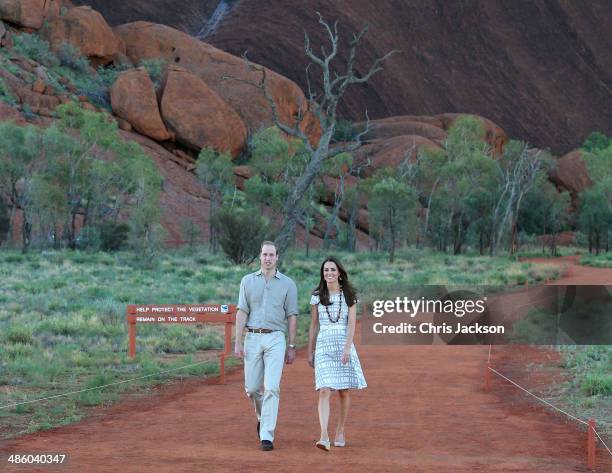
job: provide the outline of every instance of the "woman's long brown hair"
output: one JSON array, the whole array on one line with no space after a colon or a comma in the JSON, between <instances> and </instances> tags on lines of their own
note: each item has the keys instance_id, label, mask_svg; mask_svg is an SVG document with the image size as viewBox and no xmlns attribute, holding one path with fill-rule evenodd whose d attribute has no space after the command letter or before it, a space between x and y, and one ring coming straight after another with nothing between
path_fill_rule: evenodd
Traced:
<instances>
[{"instance_id":1,"label":"woman's long brown hair","mask_svg":"<svg viewBox=\"0 0 612 473\"><path fill-rule=\"evenodd\" d=\"M320 302L324 305L330 305L329 293L324 276L324 265L328 262L333 262L338 269L339 275L339 281L340 289L343 293L347 306L352 307L357 301L355 290L349 281L347 272L339 261L334 256L328 256L323 261L320 268L320 282L313 292L313 295L318 295Z\"/></svg>"}]
</instances>

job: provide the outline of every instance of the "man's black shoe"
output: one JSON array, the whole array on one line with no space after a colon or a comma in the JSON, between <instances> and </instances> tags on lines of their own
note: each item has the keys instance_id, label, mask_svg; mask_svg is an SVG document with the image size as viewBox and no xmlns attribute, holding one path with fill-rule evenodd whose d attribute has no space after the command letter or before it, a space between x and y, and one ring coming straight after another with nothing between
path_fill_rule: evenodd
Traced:
<instances>
[{"instance_id":1,"label":"man's black shoe","mask_svg":"<svg viewBox=\"0 0 612 473\"><path fill-rule=\"evenodd\" d=\"M258 422L257 425L257 430L258 438L260 438L260 422Z\"/></svg>"},{"instance_id":2,"label":"man's black shoe","mask_svg":"<svg viewBox=\"0 0 612 473\"><path fill-rule=\"evenodd\" d=\"M274 449L273 444L271 441L267 440L262 440L261 443L261 447L260 445L261 450L266 451L270 451Z\"/></svg>"}]
</instances>

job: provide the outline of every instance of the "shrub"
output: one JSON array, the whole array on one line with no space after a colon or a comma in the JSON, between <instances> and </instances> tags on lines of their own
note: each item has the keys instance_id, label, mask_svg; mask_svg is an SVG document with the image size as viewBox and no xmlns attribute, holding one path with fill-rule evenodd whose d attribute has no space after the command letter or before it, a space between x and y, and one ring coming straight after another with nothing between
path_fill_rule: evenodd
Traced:
<instances>
[{"instance_id":1,"label":"shrub","mask_svg":"<svg viewBox=\"0 0 612 473\"><path fill-rule=\"evenodd\" d=\"M63 42L60 47L57 55L60 65L69 68L78 73L88 73L90 69L90 65L88 59L82 55L80 50L70 43Z\"/></svg>"},{"instance_id":2,"label":"shrub","mask_svg":"<svg viewBox=\"0 0 612 473\"><path fill-rule=\"evenodd\" d=\"M24 33L15 36L14 45L14 51L18 54L24 56L49 67L54 67L59 65L59 60L49 48L49 43L35 34Z\"/></svg>"},{"instance_id":3,"label":"shrub","mask_svg":"<svg viewBox=\"0 0 612 473\"><path fill-rule=\"evenodd\" d=\"M101 245L101 239L100 230L94 227L90 226L84 226L81 230L76 240L76 244L78 249L90 249L96 251L100 249Z\"/></svg>"},{"instance_id":4,"label":"shrub","mask_svg":"<svg viewBox=\"0 0 612 473\"><path fill-rule=\"evenodd\" d=\"M104 251L116 251L122 249L127 243L130 230L129 224L123 223L117 223L108 221L110 222L104 222L100 227L100 248Z\"/></svg>"},{"instance_id":5,"label":"shrub","mask_svg":"<svg viewBox=\"0 0 612 473\"><path fill-rule=\"evenodd\" d=\"M239 264L248 263L254 260L257 256L259 252L261 241L267 239L269 224L268 220L258 212L250 209L222 208L214 214L212 223L217 230L219 237L219 242L224 252L234 263Z\"/></svg>"},{"instance_id":6,"label":"shrub","mask_svg":"<svg viewBox=\"0 0 612 473\"><path fill-rule=\"evenodd\" d=\"M109 67L100 66L97 70L100 82L104 87L109 88L113 85L117 78L120 73L125 71L131 69L132 67L128 65L118 65L116 66L107 66Z\"/></svg>"},{"instance_id":7,"label":"shrub","mask_svg":"<svg viewBox=\"0 0 612 473\"><path fill-rule=\"evenodd\" d=\"M581 386L588 396L592 396L599 395L608 396L612 395L612 376L608 374L602 373L589 373L585 378Z\"/></svg>"},{"instance_id":8,"label":"shrub","mask_svg":"<svg viewBox=\"0 0 612 473\"><path fill-rule=\"evenodd\" d=\"M9 342L15 344L30 344L32 341L32 332L27 326L21 325L14 325L7 330L5 335L5 339Z\"/></svg>"},{"instance_id":9,"label":"shrub","mask_svg":"<svg viewBox=\"0 0 612 473\"><path fill-rule=\"evenodd\" d=\"M17 101L15 97L12 93L10 89L2 78L0 78L0 99L12 106L16 105Z\"/></svg>"},{"instance_id":10,"label":"shrub","mask_svg":"<svg viewBox=\"0 0 612 473\"><path fill-rule=\"evenodd\" d=\"M167 64L166 60L162 59L147 59L140 62L140 65L146 69L155 87L159 87L163 73L165 68Z\"/></svg>"},{"instance_id":11,"label":"shrub","mask_svg":"<svg viewBox=\"0 0 612 473\"><path fill-rule=\"evenodd\" d=\"M199 338L195 342L195 347L197 350L201 350L222 349L224 345L224 342L219 334L210 332L205 334Z\"/></svg>"},{"instance_id":12,"label":"shrub","mask_svg":"<svg viewBox=\"0 0 612 473\"><path fill-rule=\"evenodd\" d=\"M604 134L600 132L596 131L591 133L586 139L583 145L583 149L588 152L592 152L605 149L610 145L610 139Z\"/></svg>"},{"instance_id":13,"label":"shrub","mask_svg":"<svg viewBox=\"0 0 612 473\"><path fill-rule=\"evenodd\" d=\"M181 228L182 232L182 237L190 247L192 247L201 240L201 233L202 233L199 227L191 219L187 219L189 220L184 221ZM1 239L1 232L0 237Z\"/></svg>"},{"instance_id":14,"label":"shrub","mask_svg":"<svg viewBox=\"0 0 612 473\"><path fill-rule=\"evenodd\" d=\"M337 120L336 126L334 131L333 140L339 142L347 141L351 141L355 138L356 132L351 121L343 119Z\"/></svg>"}]
</instances>

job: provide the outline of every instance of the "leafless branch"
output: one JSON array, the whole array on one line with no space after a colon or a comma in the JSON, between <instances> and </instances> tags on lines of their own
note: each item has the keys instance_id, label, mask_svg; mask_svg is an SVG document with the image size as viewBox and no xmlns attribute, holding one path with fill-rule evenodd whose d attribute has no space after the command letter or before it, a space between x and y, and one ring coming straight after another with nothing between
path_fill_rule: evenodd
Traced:
<instances>
[{"instance_id":1,"label":"leafless branch","mask_svg":"<svg viewBox=\"0 0 612 473\"><path fill-rule=\"evenodd\" d=\"M309 151L313 151L307 136L299 127L304 118L301 108L298 112L298 116L293 127L289 126L281 121L278 111L277 105L274 99L270 93L267 86L267 71L265 67L254 64L249 60L246 51L242 56L249 71L261 72L261 79L257 82L232 76L222 76L222 80L228 79L247 84L261 90L270 107L274 124L282 131L289 135L300 139Z\"/></svg>"}]
</instances>

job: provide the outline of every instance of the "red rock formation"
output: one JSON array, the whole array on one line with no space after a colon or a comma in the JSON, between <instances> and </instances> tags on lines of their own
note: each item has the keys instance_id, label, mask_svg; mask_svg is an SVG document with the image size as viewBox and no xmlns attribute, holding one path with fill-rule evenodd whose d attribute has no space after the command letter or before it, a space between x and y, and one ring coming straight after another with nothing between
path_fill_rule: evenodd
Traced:
<instances>
[{"instance_id":1,"label":"red rock formation","mask_svg":"<svg viewBox=\"0 0 612 473\"><path fill-rule=\"evenodd\" d=\"M382 167L398 167L407 156L411 159L415 159L419 149L423 147L437 149L442 149L438 144L428 139L421 136L411 135L401 135L392 138L376 140L371 143L365 144L354 153L356 163L366 163L369 159L370 165L364 169L363 174L367 177L372 175L378 169Z\"/></svg>"},{"instance_id":2,"label":"red rock formation","mask_svg":"<svg viewBox=\"0 0 612 473\"><path fill-rule=\"evenodd\" d=\"M5 20L16 25L28 28L39 29L42 25L46 14L47 4L47 0L2 0L0 3L0 19Z\"/></svg>"},{"instance_id":3,"label":"red rock formation","mask_svg":"<svg viewBox=\"0 0 612 473\"><path fill-rule=\"evenodd\" d=\"M248 129L253 132L273 124L271 108L259 89L244 81L258 83L261 79L261 72L249 71L243 59L227 53L170 27L146 22L137 22L119 26L114 29L117 36L123 40L126 45L126 54L135 64L147 59L160 58L177 65L184 67L199 77L225 102L238 112ZM271 70L266 70L268 89L276 105L280 118L284 123L292 124L301 109L305 109L306 100L302 91L295 83ZM317 141L320 133L315 118L308 114L300 127L310 136L311 143Z\"/></svg>"},{"instance_id":4,"label":"red rock formation","mask_svg":"<svg viewBox=\"0 0 612 473\"><path fill-rule=\"evenodd\" d=\"M27 123L20 112L3 101L0 100L0 122L11 120L15 121L17 124L24 125Z\"/></svg>"},{"instance_id":5,"label":"red rock formation","mask_svg":"<svg viewBox=\"0 0 612 473\"><path fill-rule=\"evenodd\" d=\"M163 80L163 96L161 102L161 114L169 129L176 134L176 139L187 146L198 149L209 146L224 152L230 152L234 158L242 151L246 138L246 128L237 113L197 76L182 67L170 65Z\"/></svg>"},{"instance_id":6,"label":"red rock formation","mask_svg":"<svg viewBox=\"0 0 612 473\"><path fill-rule=\"evenodd\" d=\"M63 42L69 42L79 49L83 55L91 58L94 62L104 64L112 61L113 57L122 52L122 45L106 22L102 15L89 7L70 8L63 16L58 16L50 21L41 31L43 35L57 51Z\"/></svg>"},{"instance_id":7,"label":"red rock formation","mask_svg":"<svg viewBox=\"0 0 612 473\"><path fill-rule=\"evenodd\" d=\"M560 191L569 191L572 201L572 207L576 209L577 205L578 194L592 185L592 182L589 176L587 168L582 158L582 154L579 150L575 150L557 159L555 166L549 170L548 176L550 181L554 183Z\"/></svg>"},{"instance_id":8,"label":"red rock formation","mask_svg":"<svg viewBox=\"0 0 612 473\"><path fill-rule=\"evenodd\" d=\"M158 141L168 140L171 136L163 122L160 113L154 86L146 70L143 67L126 71L120 74L110 90L111 101L113 112L119 117L130 123L135 130Z\"/></svg>"},{"instance_id":9,"label":"red rock formation","mask_svg":"<svg viewBox=\"0 0 612 473\"><path fill-rule=\"evenodd\" d=\"M386 139L402 135L416 135L424 137L440 144L447 136L442 120L434 117L423 116L422 117L407 115L405 116L396 116L370 121L370 131L362 139L369 141L380 139ZM355 131L365 130L366 122L359 122L354 125Z\"/></svg>"},{"instance_id":10,"label":"red rock formation","mask_svg":"<svg viewBox=\"0 0 612 473\"><path fill-rule=\"evenodd\" d=\"M355 70L363 73L375 58L393 49L402 50L385 63L383 72L376 74L367 86L354 86L348 89L340 111L345 118L362 121L367 108L371 119L406 114L432 115L449 111L456 112L466 111L490 118L514 138L525 140L533 146L552 149L556 154L563 154L581 145L590 132L598 130L612 136L612 114L610 86L612 75L612 29L609 25L612 14L612 3L608 0L573 1L563 0L535 0L527 2L509 2L505 0L442 1L420 0L375 1L311 0L304 2L270 1L242 0L207 41L230 53L240 55L247 47L253 60L286 76L306 90L304 43L304 30L309 33L313 47L318 52L321 44L327 45L327 32L317 24L316 10L331 22L338 20L339 33L346 41L367 23L369 27L358 53ZM338 63L345 63L349 51L344 42L339 50ZM311 73L312 84L320 85L320 76Z\"/></svg>"}]
</instances>

